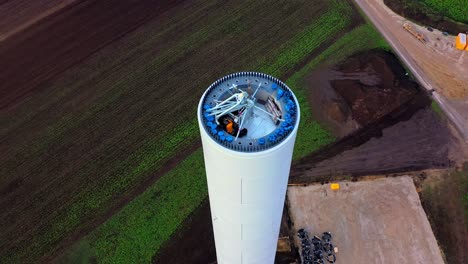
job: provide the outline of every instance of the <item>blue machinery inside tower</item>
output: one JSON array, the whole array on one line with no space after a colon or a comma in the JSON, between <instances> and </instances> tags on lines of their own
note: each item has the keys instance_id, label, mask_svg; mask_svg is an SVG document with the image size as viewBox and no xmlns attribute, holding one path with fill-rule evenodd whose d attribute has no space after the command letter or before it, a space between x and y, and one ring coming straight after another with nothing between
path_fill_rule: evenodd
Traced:
<instances>
[{"instance_id":1,"label":"blue machinery inside tower","mask_svg":"<svg viewBox=\"0 0 468 264\"><path fill-rule=\"evenodd\" d=\"M262 73L252 72L241 72L226 76L218 80L210 86L202 99L201 117L206 131L216 142L232 150L247 152L261 151L273 147L288 137L297 124L298 110L297 102L291 90L281 81L271 76Z\"/></svg>"}]
</instances>

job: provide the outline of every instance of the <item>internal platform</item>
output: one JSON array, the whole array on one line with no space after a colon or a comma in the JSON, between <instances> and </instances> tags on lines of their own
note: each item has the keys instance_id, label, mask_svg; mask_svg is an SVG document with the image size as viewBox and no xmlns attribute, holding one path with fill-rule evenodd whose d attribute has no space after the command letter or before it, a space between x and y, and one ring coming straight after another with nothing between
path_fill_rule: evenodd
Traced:
<instances>
[{"instance_id":1,"label":"internal platform","mask_svg":"<svg viewBox=\"0 0 468 264\"><path fill-rule=\"evenodd\" d=\"M225 76L211 85L203 95L200 112L204 127L214 140L224 146L234 150L249 152L260 151L271 147L279 143L286 138L297 125L298 107L296 98L290 89L280 80L265 74L253 72L242 72Z\"/></svg>"}]
</instances>

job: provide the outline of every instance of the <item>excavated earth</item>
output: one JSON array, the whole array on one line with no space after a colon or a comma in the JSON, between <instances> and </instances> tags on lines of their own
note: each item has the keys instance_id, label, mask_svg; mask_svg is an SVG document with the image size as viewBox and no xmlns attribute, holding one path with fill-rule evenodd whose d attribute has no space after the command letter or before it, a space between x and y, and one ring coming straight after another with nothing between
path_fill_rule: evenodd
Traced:
<instances>
[{"instance_id":1,"label":"excavated earth","mask_svg":"<svg viewBox=\"0 0 468 264\"><path fill-rule=\"evenodd\" d=\"M393 54L382 51L368 51L351 57L341 64L331 68L320 69L313 72L307 77L304 85L308 88L312 111L314 118L327 126L336 137L343 137L373 123L380 121L383 117L396 110L417 97L421 97L418 84L409 79L404 68L400 65L398 60Z\"/></svg>"},{"instance_id":2,"label":"excavated earth","mask_svg":"<svg viewBox=\"0 0 468 264\"><path fill-rule=\"evenodd\" d=\"M430 101L427 95L419 89L418 84L410 80L405 71L394 55L383 51L370 51L350 57L343 63L331 69L322 69L315 72L307 79L313 113L315 118L325 123L339 140L317 152L299 161L292 167L290 182L304 182L325 181L336 175L361 175L391 173L432 168L442 168L451 166L456 158L458 151L454 138L444 120L430 109ZM312 81L319 78L319 82Z\"/></svg>"},{"instance_id":3,"label":"excavated earth","mask_svg":"<svg viewBox=\"0 0 468 264\"><path fill-rule=\"evenodd\" d=\"M407 78L403 77L405 73L394 56L392 54L384 52L367 52L353 57L337 67L338 73L334 80L329 81L335 90L343 99L344 106L348 108L353 119L362 126L368 125L396 109L414 97L417 92L418 85Z\"/></svg>"},{"instance_id":4,"label":"excavated earth","mask_svg":"<svg viewBox=\"0 0 468 264\"><path fill-rule=\"evenodd\" d=\"M352 135L356 137L347 137L342 141L338 142L318 155L312 155L303 159L293 166L290 178L290 183L297 183L322 181L329 181L338 176L353 176L396 173L434 168L444 168L453 166L456 158L455 140L446 126L438 120L438 116L433 113L431 109L425 108L416 112L409 120L403 121L375 133L381 133L381 135L366 134L361 139L358 134ZM356 142L355 138L364 140L370 138L366 143ZM353 143L359 146L352 147Z\"/></svg>"}]
</instances>

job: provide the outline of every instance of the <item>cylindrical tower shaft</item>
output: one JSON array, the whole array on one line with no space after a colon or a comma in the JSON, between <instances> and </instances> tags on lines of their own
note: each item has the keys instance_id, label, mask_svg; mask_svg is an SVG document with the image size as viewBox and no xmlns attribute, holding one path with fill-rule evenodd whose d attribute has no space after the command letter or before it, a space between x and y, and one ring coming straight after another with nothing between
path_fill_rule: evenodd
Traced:
<instances>
[{"instance_id":1,"label":"cylindrical tower shaft","mask_svg":"<svg viewBox=\"0 0 468 264\"><path fill-rule=\"evenodd\" d=\"M235 141L231 142L235 147L228 146L206 127L207 120L204 120L204 110L205 98L211 89L208 89L203 96L198 109L198 117L203 148L212 218L218 263L222 264L273 263L275 255L292 156L299 120L299 109L297 101L292 93L284 101L294 102L294 109L289 112L294 114L294 118L287 121L283 117L284 128L289 127L290 131L279 140L275 141L272 137L269 137L271 145L267 148L259 151L240 151L235 148L239 143ZM268 119L264 119L256 126L251 125L248 133L254 133L253 129L261 130L266 124L262 125L262 122L274 122ZM276 101L279 110L283 115L287 112L282 106L287 105ZM281 124L277 121L276 125L280 130ZM244 144L250 144L248 140L240 142ZM259 138L251 138L252 141L257 142ZM280 132L271 134L279 137ZM273 79L273 85L280 81ZM259 121L250 120L251 124ZM287 87L280 82L286 91ZM277 99L277 91L273 94ZM266 91L273 91L267 87Z\"/></svg>"}]
</instances>

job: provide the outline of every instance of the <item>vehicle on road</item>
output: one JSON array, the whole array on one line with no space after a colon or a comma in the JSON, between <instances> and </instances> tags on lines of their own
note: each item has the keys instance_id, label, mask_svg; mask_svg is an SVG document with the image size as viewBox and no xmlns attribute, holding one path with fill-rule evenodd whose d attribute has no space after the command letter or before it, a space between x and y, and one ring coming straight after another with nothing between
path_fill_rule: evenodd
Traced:
<instances>
[{"instance_id":1,"label":"vehicle on road","mask_svg":"<svg viewBox=\"0 0 468 264\"><path fill-rule=\"evenodd\" d=\"M422 34L418 32L408 23L404 23L403 26L404 29L411 34L420 41L424 43L426 42L426 40Z\"/></svg>"}]
</instances>

